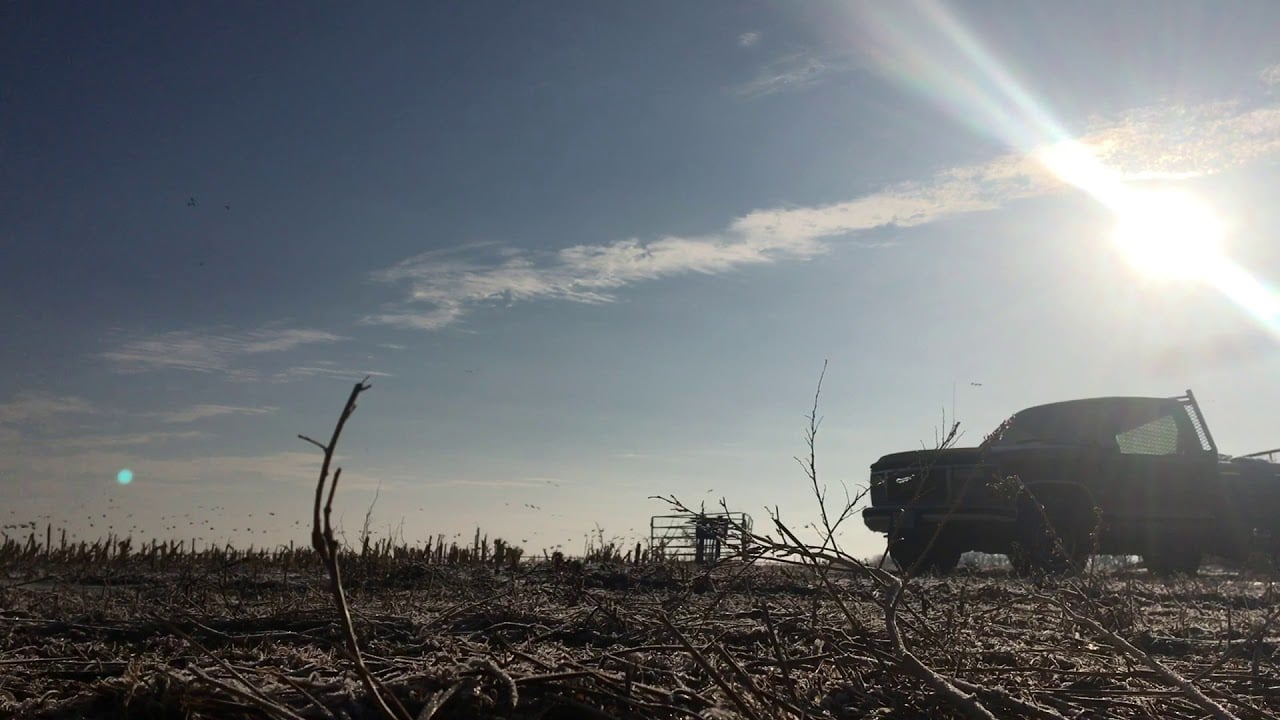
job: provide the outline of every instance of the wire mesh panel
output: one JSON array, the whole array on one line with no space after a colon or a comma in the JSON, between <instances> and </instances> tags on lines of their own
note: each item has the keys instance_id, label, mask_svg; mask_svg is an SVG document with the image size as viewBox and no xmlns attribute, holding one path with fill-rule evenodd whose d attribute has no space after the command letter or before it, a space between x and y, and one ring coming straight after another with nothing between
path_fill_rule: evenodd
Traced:
<instances>
[{"instance_id":1,"label":"wire mesh panel","mask_svg":"<svg viewBox=\"0 0 1280 720\"><path fill-rule=\"evenodd\" d=\"M1201 449L1208 451L1213 449L1212 443L1204 427L1200 417L1193 406L1189 402L1182 405L1188 416L1195 431L1197 438L1201 445Z\"/></svg>"},{"instance_id":2,"label":"wire mesh panel","mask_svg":"<svg viewBox=\"0 0 1280 720\"><path fill-rule=\"evenodd\" d=\"M1178 452L1179 427L1173 416L1166 415L1115 435L1121 453L1126 454L1155 455L1172 455Z\"/></svg>"},{"instance_id":3,"label":"wire mesh panel","mask_svg":"<svg viewBox=\"0 0 1280 720\"><path fill-rule=\"evenodd\" d=\"M653 555L660 559L711 564L728 557L744 555L749 545L748 536L751 531L751 517L744 513L721 512L717 513L685 513L652 517L650 544Z\"/></svg>"}]
</instances>

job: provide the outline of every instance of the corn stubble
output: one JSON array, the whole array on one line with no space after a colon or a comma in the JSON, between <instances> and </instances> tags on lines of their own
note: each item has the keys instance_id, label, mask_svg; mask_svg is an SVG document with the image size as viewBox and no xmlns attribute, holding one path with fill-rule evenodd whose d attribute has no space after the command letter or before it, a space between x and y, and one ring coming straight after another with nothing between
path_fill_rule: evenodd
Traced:
<instances>
[{"instance_id":1,"label":"corn stubble","mask_svg":"<svg viewBox=\"0 0 1280 720\"><path fill-rule=\"evenodd\" d=\"M126 538L70 543L50 528L0 544L0 717L293 718L831 718L994 717L1271 718L1280 712L1280 672L1275 663L1278 606L1269 573L1225 570L1199 579L1157 580L1138 569L1091 570L1076 578L1016 579L1004 568L971 568L945 579L909 576L851 557L838 546L838 530L856 496L820 514L818 539L802 539L775 511L769 533L751 533L749 550L709 568L660 560L660 553L612 549L583 558L522 558L519 548L479 533L462 547L438 537L418 547L383 539L342 547L326 522L341 471L328 468L342 428L367 384L354 388L329 443L312 442L324 452L311 545L270 549L195 546L179 541L135 546ZM819 503L827 502L814 459L818 424L816 395L804 469Z\"/></svg>"}]
</instances>

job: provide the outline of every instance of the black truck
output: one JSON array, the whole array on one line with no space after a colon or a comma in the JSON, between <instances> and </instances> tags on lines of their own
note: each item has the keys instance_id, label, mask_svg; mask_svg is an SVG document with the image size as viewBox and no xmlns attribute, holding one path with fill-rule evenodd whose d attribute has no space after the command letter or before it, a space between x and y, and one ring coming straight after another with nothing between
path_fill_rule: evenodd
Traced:
<instances>
[{"instance_id":1,"label":"black truck","mask_svg":"<svg viewBox=\"0 0 1280 720\"><path fill-rule=\"evenodd\" d=\"M870 504L862 513L868 529L888 535L890 555L899 567L916 572L950 572L966 550L1007 554L1017 573L1066 572L1081 568L1092 554L1141 555L1150 571L1159 574L1194 574L1207 554L1238 561L1257 551L1280 557L1280 487L1280 449L1236 457L1220 455L1192 391L1177 397L1103 397L1060 402L1023 409L1004 422L977 447L923 450L888 454L871 465Z\"/></svg>"}]
</instances>

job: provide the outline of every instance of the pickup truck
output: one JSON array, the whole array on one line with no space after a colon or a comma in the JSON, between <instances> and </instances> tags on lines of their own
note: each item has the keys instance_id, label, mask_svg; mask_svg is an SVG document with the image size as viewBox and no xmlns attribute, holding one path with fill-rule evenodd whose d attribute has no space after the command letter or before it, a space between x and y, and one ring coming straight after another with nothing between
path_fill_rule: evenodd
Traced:
<instances>
[{"instance_id":1,"label":"pickup truck","mask_svg":"<svg viewBox=\"0 0 1280 720\"><path fill-rule=\"evenodd\" d=\"M871 466L870 505L862 513L867 528L888 536L890 556L900 568L913 572L949 573L966 550L1006 554L1018 574L1068 572L1082 568L1092 554L1141 555L1149 571L1159 574L1194 574L1207 554L1238 561L1257 551L1280 558L1280 463L1273 462L1280 449L1236 457L1220 455L1192 391L1176 397L1106 397L1065 401L1028 408L1007 419L977 447L928 449L884 455Z\"/></svg>"}]
</instances>

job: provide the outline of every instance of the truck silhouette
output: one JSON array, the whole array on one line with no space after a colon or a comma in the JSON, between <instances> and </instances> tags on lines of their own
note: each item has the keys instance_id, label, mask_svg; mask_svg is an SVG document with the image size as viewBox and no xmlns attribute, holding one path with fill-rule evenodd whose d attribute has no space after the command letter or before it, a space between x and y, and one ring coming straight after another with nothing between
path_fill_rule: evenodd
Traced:
<instances>
[{"instance_id":1,"label":"truck silhouette","mask_svg":"<svg viewBox=\"0 0 1280 720\"><path fill-rule=\"evenodd\" d=\"M977 447L911 451L884 455L871 466L870 505L862 513L867 528L888 535L890 555L899 567L910 572L951 572L965 550L1007 554L1018 574L1068 572L1082 568L1092 554L1141 555L1150 571L1159 574L1194 574L1207 554L1238 561L1259 550L1275 559L1280 549L1280 463L1272 462L1280 449L1236 457L1220 455L1192 391L1171 398L1107 397L1075 400L1030 407L1011 416Z\"/></svg>"}]
</instances>

